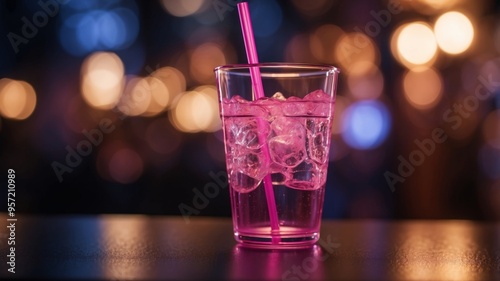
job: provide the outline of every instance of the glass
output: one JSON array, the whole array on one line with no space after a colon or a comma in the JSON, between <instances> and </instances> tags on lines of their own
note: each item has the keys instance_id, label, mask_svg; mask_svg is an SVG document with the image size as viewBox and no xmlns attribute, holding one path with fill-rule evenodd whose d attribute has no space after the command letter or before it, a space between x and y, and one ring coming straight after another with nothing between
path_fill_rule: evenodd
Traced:
<instances>
[{"instance_id":1,"label":"glass","mask_svg":"<svg viewBox=\"0 0 500 281\"><path fill-rule=\"evenodd\" d=\"M224 137L225 150L235 239L244 246L263 248L298 248L310 246L318 240L323 206L334 105L339 70L334 66L280 63L257 64L220 66L215 69ZM253 91L251 73L252 69L258 68L265 97L257 100Z\"/></svg>"}]
</instances>

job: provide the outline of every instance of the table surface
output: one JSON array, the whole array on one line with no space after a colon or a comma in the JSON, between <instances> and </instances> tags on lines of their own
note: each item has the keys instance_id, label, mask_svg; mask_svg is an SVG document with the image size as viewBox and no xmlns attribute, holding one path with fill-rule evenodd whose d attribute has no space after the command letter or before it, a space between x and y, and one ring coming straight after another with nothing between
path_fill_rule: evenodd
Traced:
<instances>
[{"instance_id":1,"label":"table surface","mask_svg":"<svg viewBox=\"0 0 500 281\"><path fill-rule=\"evenodd\" d=\"M186 223L182 217L163 217L132 215L101 215L97 216L18 216L15 222L15 273L8 272L9 238L12 234L5 226L0 229L0 279L11 278L29 279L33 277L50 280L63 279L108 280L458 280L500 280L500 223L492 223L454 220L438 221L325 220L322 224L321 238L318 244L308 249L296 250L255 250L238 247L233 239L231 220L227 218L196 217ZM0 214L0 221L9 226L7 214Z\"/></svg>"}]
</instances>

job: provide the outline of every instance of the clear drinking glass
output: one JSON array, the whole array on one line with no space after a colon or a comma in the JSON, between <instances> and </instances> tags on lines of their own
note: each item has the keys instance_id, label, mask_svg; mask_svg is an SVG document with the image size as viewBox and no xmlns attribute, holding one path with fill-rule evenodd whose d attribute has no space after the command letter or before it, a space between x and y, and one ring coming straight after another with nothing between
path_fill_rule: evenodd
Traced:
<instances>
[{"instance_id":1,"label":"clear drinking glass","mask_svg":"<svg viewBox=\"0 0 500 281\"><path fill-rule=\"evenodd\" d=\"M232 65L220 66L215 69L219 98L220 112L223 126L225 149L235 239L243 245L264 248L298 248L312 245L318 240L323 206L333 114L339 70L333 66L283 63L261 63L263 64ZM256 101L251 76L251 68L258 68L265 97Z\"/></svg>"}]
</instances>

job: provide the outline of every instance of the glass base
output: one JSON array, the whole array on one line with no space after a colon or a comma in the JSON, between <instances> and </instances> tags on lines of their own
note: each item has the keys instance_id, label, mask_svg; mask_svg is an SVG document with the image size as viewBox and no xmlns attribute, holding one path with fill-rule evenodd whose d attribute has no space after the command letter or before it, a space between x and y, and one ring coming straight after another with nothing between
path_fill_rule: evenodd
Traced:
<instances>
[{"instance_id":1,"label":"glass base","mask_svg":"<svg viewBox=\"0 0 500 281\"><path fill-rule=\"evenodd\" d=\"M267 236L259 235L246 235L241 233L235 232L234 236L236 241L242 246L251 248L268 249L297 249L308 248L314 245L319 239L319 233L314 233L301 236L293 235L295 236L287 236L279 235L272 237L268 235Z\"/></svg>"}]
</instances>

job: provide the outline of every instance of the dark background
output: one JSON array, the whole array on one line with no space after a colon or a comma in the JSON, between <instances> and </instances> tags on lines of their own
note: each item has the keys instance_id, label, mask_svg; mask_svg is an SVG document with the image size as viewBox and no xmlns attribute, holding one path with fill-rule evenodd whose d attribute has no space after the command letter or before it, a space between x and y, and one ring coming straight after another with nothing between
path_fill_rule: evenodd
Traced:
<instances>
[{"instance_id":1,"label":"dark background","mask_svg":"<svg viewBox=\"0 0 500 281\"><path fill-rule=\"evenodd\" d=\"M203 85L216 85L211 69L217 65L246 62L235 1L218 0L190 1L176 13L168 10L183 5L180 1L23 1L0 1L0 76L6 84L11 79L30 83L36 94L36 106L31 116L17 121L0 110L0 170L6 184L8 168L16 171L16 213L132 213L162 215L180 215L179 205L194 207L195 189L203 192L204 186L216 182L210 174L222 175L225 171L223 146L220 128L189 131L172 121L176 105L183 96ZM432 7L423 0L401 1L301 1L249 0L260 61L327 63L341 67L337 103L324 210L324 218L436 218L495 220L500 218L500 105L499 84L492 88L488 98L479 102L456 129L442 116L475 92L481 77L500 82L500 1L445 1L443 7ZM391 48L391 37L402 24L423 20L432 27L440 15L451 10L465 13L474 25L473 43L462 54L450 55L437 48L433 61L424 65L438 75L441 89L437 103L425 108L413 107L405 97L403 79L411 67L400 62ZM116 108L96 109L82 97L83 66L86 60L100 51L116 54L123 63L126 81L150 75L156 70L168 67L177 69L185 80L185 87L169 95L178 97L168 107L152 116L127 116ZM86 138L82 131L99 129L101 120L110 120L113 127L70 172L64 173L60 182L53 168L55 162L65 165L69 147L74 149ZM442 128L447 139L435 147L410 174L394 184L392 191L385 175L401 176L398 168L418 147L414 141L429 139L436 128ZM219 184L219 194L196 214L204 216L230 216L229 191ZM24 19L41 23L24 43L12 44L12 34L23 37ZM401 10L378 22L374 16L388 10L388 5L396 5ZM341 38L359 30L366 35L339 46ZM356 74L353 65L362 62L372 65L371 71ZM5 183L0 196L0 202L6 202L7 188ZM427 82L410 86L422 90L425 97ZM41 4L51 3L49 16ZM0 99L0 106L10 107L7 101ZM368 37L370 48L361 42ZM6 204L0 204L2 212L7 210ZM219 109L211 103L213 113Z\"/></svg>"}]
</instances>

